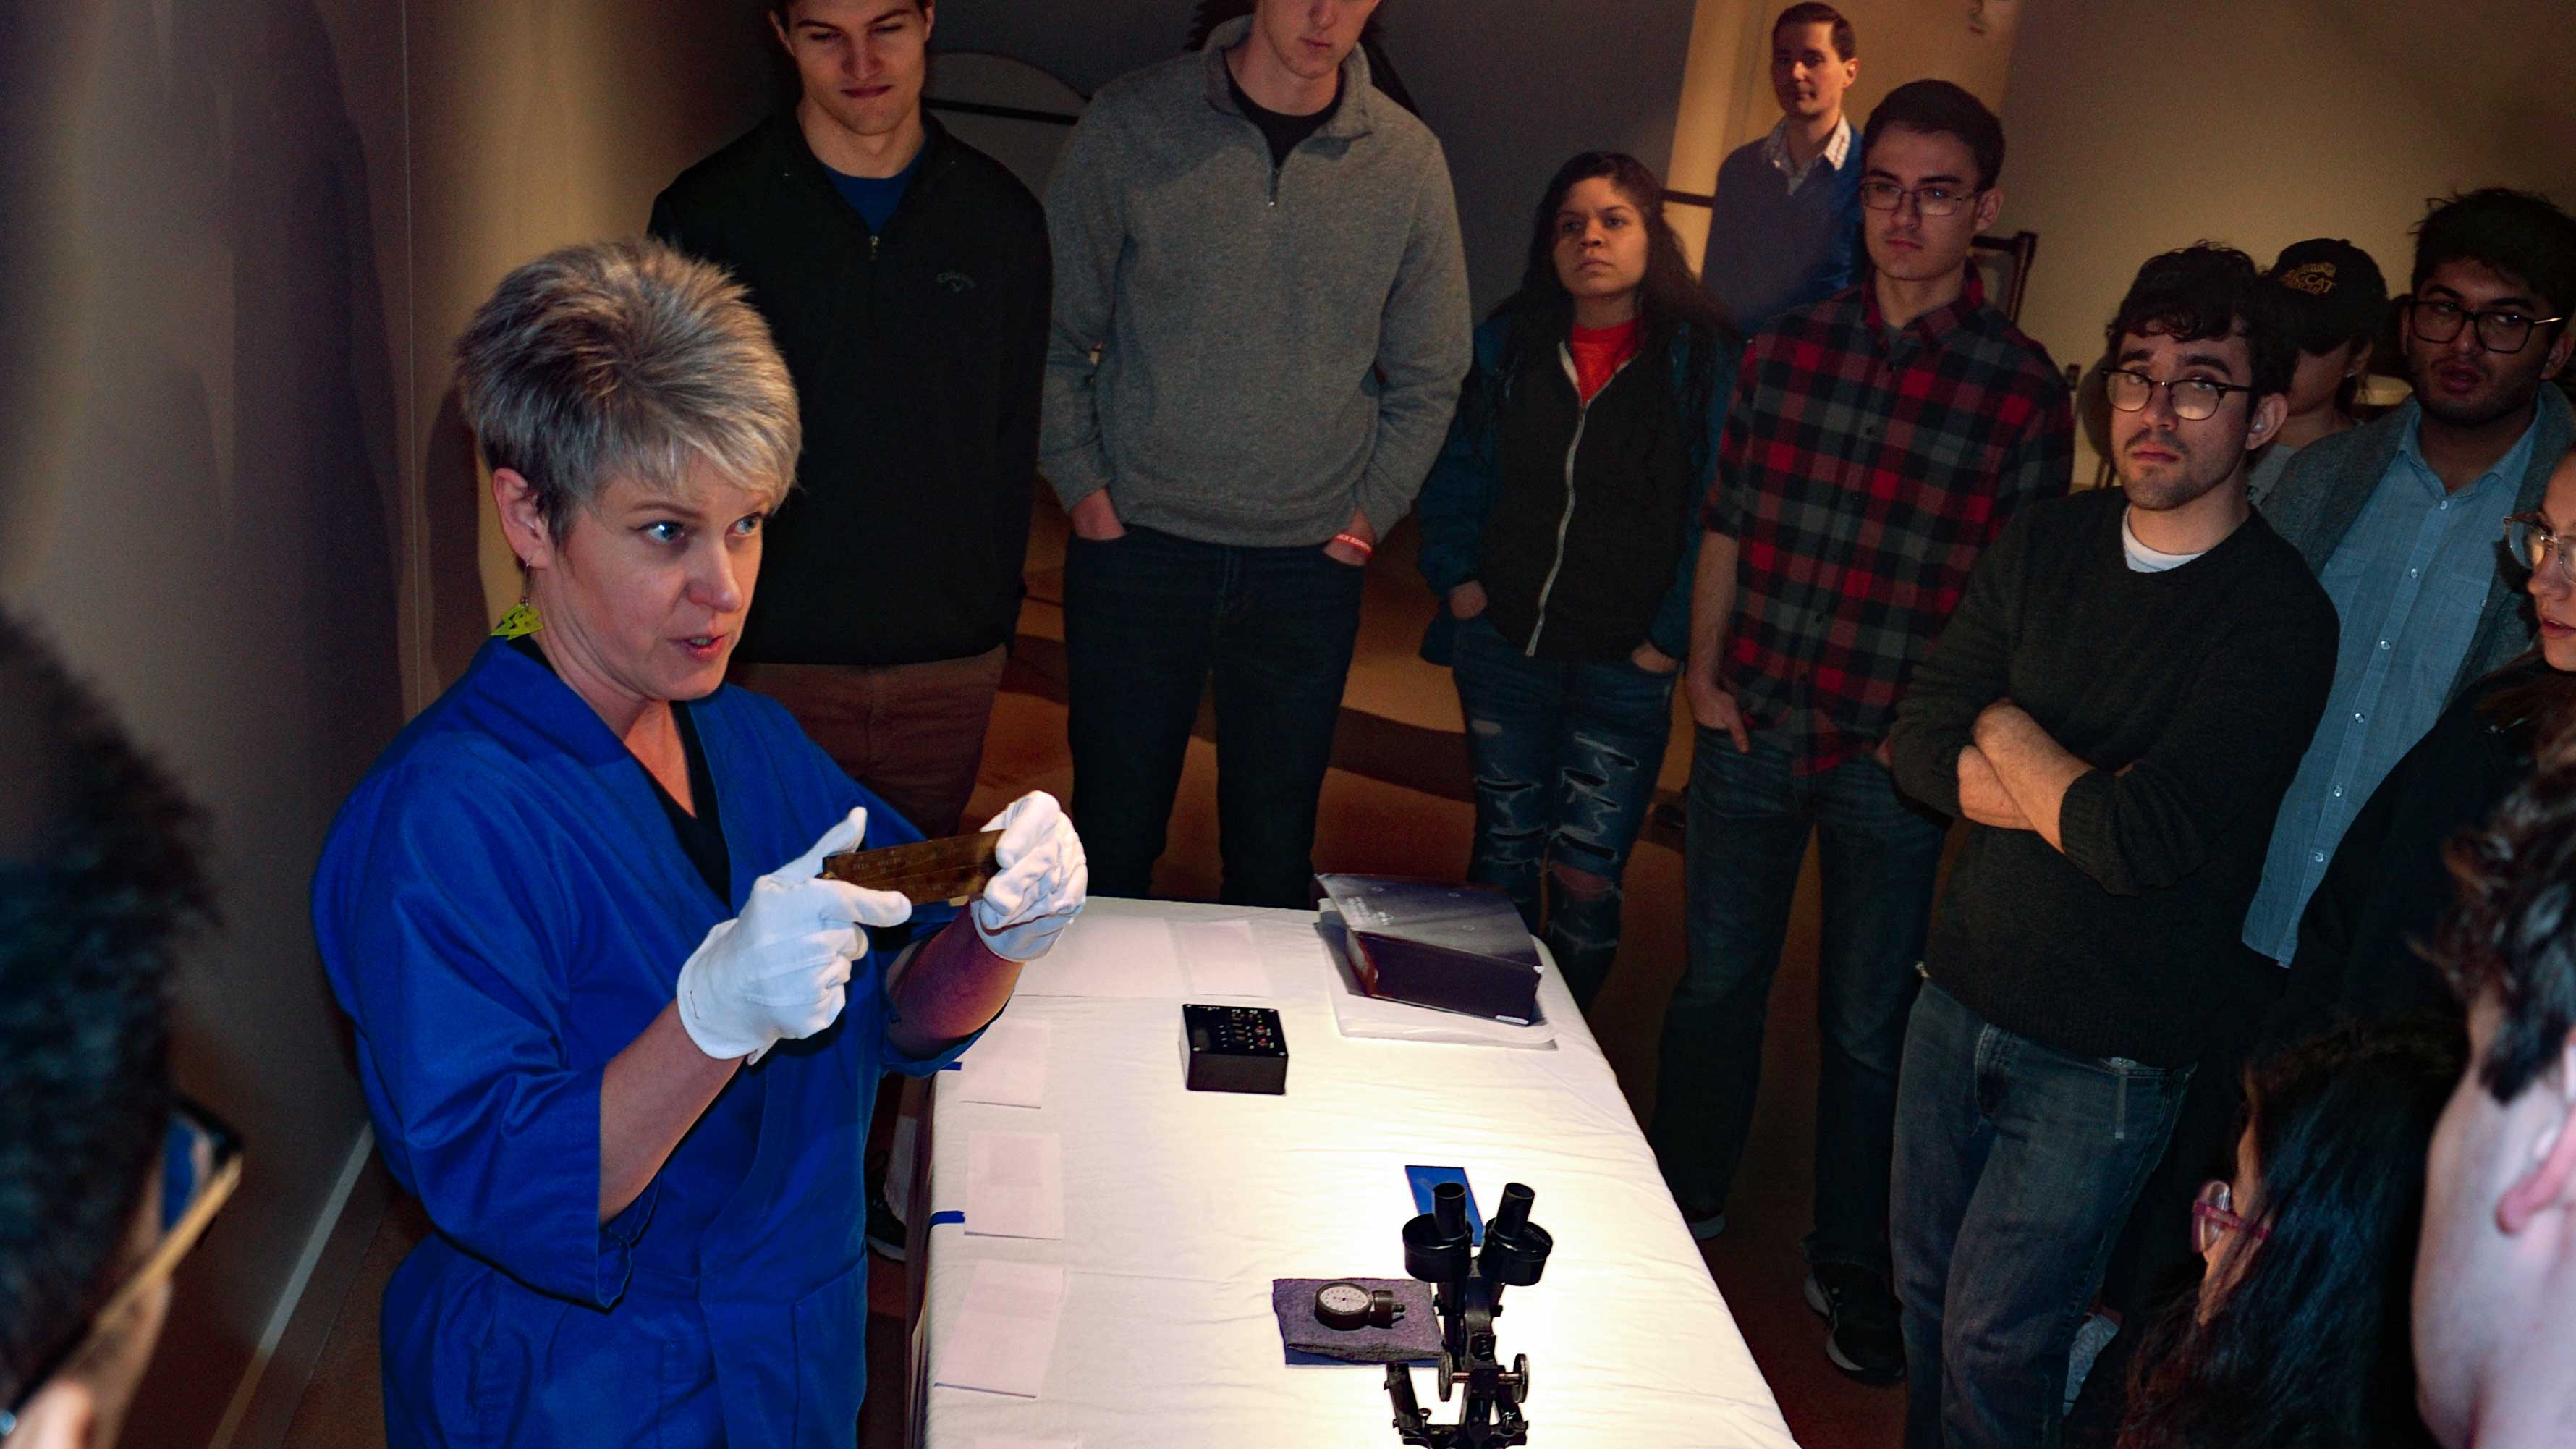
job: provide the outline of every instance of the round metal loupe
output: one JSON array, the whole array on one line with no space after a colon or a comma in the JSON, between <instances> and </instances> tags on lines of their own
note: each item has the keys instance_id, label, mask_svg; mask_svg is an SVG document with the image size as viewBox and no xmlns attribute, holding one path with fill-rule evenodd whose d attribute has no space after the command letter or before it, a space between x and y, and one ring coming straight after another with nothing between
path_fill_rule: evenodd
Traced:
<instances>
[{"instance_id":1,"label":"round metal loupe","mask_svg":"<svg viewBox=\"0 0 2576 1449\"><path fill-rule=\"evenodd\" d=\"M1331 1329L1347 1331L1368 1327L1389 1328L1406 1312L1391 1291L1367 1289L1354 1282L1336 1281L1322 1286L1315 1294L1314 1309L1317 1320Z\"/></svg>"}]
</instances>

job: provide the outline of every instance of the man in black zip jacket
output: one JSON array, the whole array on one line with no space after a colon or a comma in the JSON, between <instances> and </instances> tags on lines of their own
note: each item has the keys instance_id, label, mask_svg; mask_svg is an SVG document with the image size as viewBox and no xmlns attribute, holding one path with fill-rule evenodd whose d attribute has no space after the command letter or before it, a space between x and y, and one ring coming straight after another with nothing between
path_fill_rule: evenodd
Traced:
<instances>
[{"instance_id":1,"label":"man in black zip jacket","mask_svg":"<svg viewBox=\"0 0 2576 1449\"><path fill-rule=\"evenodd\" d=\"M656 199L649 228L657 236L733 272L767 321L797 387L805 437L795 490L769 523L755 599L729 678L778 700L842 767L934 839L960 829L1021 603L1053 270L1044 216L1036 200L1000 163L949 135L921 112L934 0L791 0L770 6L770 25L800 71L800 102L685 172ZM869 1244L899 1262L906 1232L882 1196L883 1164L870 1162Z\"/></svg>"},{"instance_id":2,"label":"man in black zip jacket","mask_svg":"<svg viewBox=\"0 0 2576 1449\"><path fill-rule=\"evenodd\" d=\"M732 680L777 698L842 766L933 838L957 831L976 779L984 736L1017 618L1034 477L1052 269L1043 214L1034 197L999 163L946 133L920 107L935 6L928 0L789 0L768 16L803 81L800 103L683 173L654 203L652 233L735 274L769 324L797 385L806 436L796 490L770 522L758 587Z\"/></svg>"}]
</instances>

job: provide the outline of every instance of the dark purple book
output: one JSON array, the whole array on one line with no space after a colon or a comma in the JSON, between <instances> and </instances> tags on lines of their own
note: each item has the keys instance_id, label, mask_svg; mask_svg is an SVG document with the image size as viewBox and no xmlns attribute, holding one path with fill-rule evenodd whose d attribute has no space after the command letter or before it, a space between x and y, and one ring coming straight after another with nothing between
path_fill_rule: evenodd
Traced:
<instances>
[{"instance_id":1,"label":"dark purple book","mask_svg":"<svg viewBox=\"0 0 2576 1449\"><path fill-rule=\"evenodd\" d=\"M1342 946L1361 985L1373 996L1519 1024L1540 1020L1536 999L1540 970L1538 951L1516 909L1503 895L1478 887L1416 879L1327 873L1315 878L1330 907L1325 924L1338 912Z\"/></svg>"}]
</instances>

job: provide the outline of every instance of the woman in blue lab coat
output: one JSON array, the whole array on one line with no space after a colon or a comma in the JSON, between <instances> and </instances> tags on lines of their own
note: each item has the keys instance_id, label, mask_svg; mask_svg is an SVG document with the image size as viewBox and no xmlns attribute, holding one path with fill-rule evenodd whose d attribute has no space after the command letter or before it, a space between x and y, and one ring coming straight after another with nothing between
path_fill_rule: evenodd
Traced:
<instances>
[{"instance_id":1,"label":"woman in blue lab coat","mask_svg":"<svg viewBox=\"0 0 2576 1449\"><path fill-rule=\"evenodd\" d=\"M849 1445L864 1387L864 1143L881 1068L924 1074L949 1061L1005 1004L1022 963L1043 954L1085 899L1082 847L1051 798L1031 794L999 816L1001 873L962 915L815 877L823 854L917 840L912 828L839 771L773 703L721 683L757 577L762 522L787 492L799 441L795 393L764 326L722 273L651 242L572 247L505 278L459 344L459 394L490 471L503 531L526 573L527 599L456 684L393 742L334 822L315 883L315 925L333 988L354 1022L362 1081L388 1167L425 1204L436 1231L399 1269L384 1295L382 1338L388 1440L395 1446Z\"/></svg>"}]
</instances>

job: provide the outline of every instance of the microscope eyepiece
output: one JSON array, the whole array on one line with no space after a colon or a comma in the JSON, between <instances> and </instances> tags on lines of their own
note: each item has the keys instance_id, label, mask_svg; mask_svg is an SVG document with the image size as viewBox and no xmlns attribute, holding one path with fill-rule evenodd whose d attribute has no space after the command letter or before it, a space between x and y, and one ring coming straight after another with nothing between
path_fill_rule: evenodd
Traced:
<instances>
[{"instance_id":1,"label":"microscope eyepiece","mask_svg":"<svg viewBox=\"0 0 2576 1449\"><path fill-rule=\"evenodd\" d=\"M1465 1204L1466 1189L1463 1183L1451 1181L1436 1184L1433 1191L1433 1215L1443 1237L1454 1237L1468 1232Z\"/></svg>"}]
</instances>

